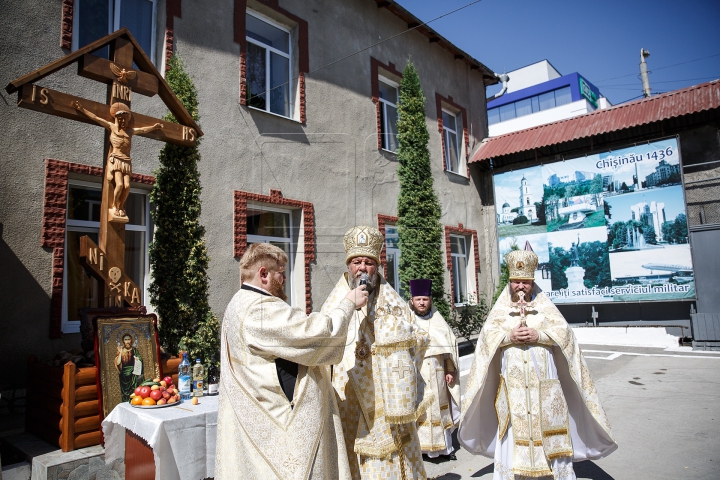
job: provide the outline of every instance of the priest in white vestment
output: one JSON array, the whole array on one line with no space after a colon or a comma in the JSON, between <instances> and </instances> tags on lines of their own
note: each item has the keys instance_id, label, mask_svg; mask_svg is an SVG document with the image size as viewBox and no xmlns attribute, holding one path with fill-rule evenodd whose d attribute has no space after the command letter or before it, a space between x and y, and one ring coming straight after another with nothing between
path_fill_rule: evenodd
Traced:
<instances>
[{"instance_id":1,"label":"priest in white vestment","mask_svg":"<svg viewBox=\"0 0 720 480\"><path fill-rule=\"evenodd\" d=\"M341 277L322 308L325 313L332 311L350 290L366 281L370 297L367 305L354 313L350 323L345 351L341 362L334 366L332 382L337 395L352 479L390 479L405 480L426 478L415 422L433 398L425 394L423 381L419 372L424 352L429 341L428 337L419 331L410 308L378 272L379 256L385 240L376 227L360 226L348 231L344 236L347 270Z\"/></svg>"},{"instance_id":2,"label":"priest in white vestment","mask_svg":"<svg viewBox=\"0 0 720 480\"><path fill-rule=\"evenodd\" d=\"M418 420L418 431L422 452L432 459L441 456L451 460L456 460L451 435L460 416L460 401L459 364L456 338L452 330L442 316L433 306L431 294L432 279L416 279L409 282L411 297L409 304L416 316L416 321L420 329L430 336L430 343L424 357L421 372L426 384L426 391L433 393L434 399L425 412Z\"/></svg>"},{"instance_id":3,"label":"priest in white vestment","mask_svg":"<svg viewBox=\"0 0 720 480\"><path fill-rule=\"evenodd\" d=\"M494 480L516 480L528 477L565 480L576 479L572 461L603 458L618 448L588 368L571 329L557 308L534 282L534 273L538 264L538 256L530 250L516 250L505 256L510 275L509 285L497 300L484 324L477 342L474 361L468 379L457 438L462 446L472 453L494 458Z\"/></svg>"},{"instance_id":4,"label":"priest in white vestment","mask_svg":"<svg viewBox=\"0 0 720 480\"><path fill-rule=\"evenodd\" d=\"M347 292L328 313L313 313L307 316L305 311L287 305L283 288L287 256L281 249L269 244L252 244L240 261L242 285L227 307L221 329L221 372L216 449L215 478L219 480L251 479L266 480L351 479L338 409L330 380L329 365L339 363L344 351L349 321L356 309L366 305L368 295L363 286Z\"/></svg>"}]
</instances>

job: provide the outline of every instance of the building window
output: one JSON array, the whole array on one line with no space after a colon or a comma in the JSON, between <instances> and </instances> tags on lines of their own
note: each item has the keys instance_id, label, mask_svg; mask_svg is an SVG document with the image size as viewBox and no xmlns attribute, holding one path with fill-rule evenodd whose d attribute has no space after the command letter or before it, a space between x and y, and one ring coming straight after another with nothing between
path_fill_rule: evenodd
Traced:
<instances>
[{"instance_id":1,"label":"building window","mask_svg":"<svg viewBox=\"0 0 720 480\"><path fill-rule=\"evenodd\" d=\"M496 107L488 109L488 119L489 125L495 124L541 111L564 105L572 102L571 88L569 86L531 97L520 100Z\"/></svg>"},{"instance_id":2,"label":"building window","mask_svg":"<svg viewBox=\"0 0 720 480\"><path fill-rule=\"evenodd\" d=\"M123 27L127 27L145 52L150 58L154 58L155 21L156 17L156 0L75 0L74 5L73 32L73 51L83 47ZM106 47L93 54L107 58L109 54L109 49Z\"/></svg>"},{"instance_id":3,"label":"building window","mask_svg":"<svg viewBox=\"0 0 720 480\"><path fill-rule=\"evenodd\" d=\"M101 186L97 183L77 180L69 180L67 202L64 271L63 286L62 333L79 333L80 323L79 308L95 308L100 306L102 293L96 279L89 275L80 262L79 251L81 236L88 235L97 245L100 224ZM132 188L126 202L126 208L130 222L125 225L125 272L143 292L142 304L147 305L147 281L149 277L148 243L151 232L147 191Z\"/></svg>"},{"instance_id":4,"label":"building window","mask_svg":"<svg viewBox=\"0 0 720 480\"><path fill-rule=\"evenodd\" d=\"M398 85L387 79L381 77L378 81L379 85L379 95L380 109L381 127L382 149L395 153L397 147L397 122L398 118L397 107L399 96Z\"/></svg>"},{"instance_id":5,"label":"building window","mask_svg":"<svg viewBox=\"0 0 720 480\"><path fill-rule=\"evenodd\" d=\"M445 156L446 170L460 174L460 142L458 138L458 132L462 132L462 119L458 116L445 110L442 111L443 127L444 150Z\"/></svg>"},{"instance_id":6,"label":"building window","mask_svg":"<svg viewBox=\"0 0 720 480\"><path fill-rule=\"evenodd\" d=\"M259 205L247 205L247 246L256 243L269 243L278 247L288 256L288 262L285 269L286 280L284 289L287 296L287 303L293 304L292 290L294 266L294 260L296 253L296 242L293 238L293 226L292 211Z\"/></svg>"},{"instance_id":7,"label":"building window","mask_svg":"<svg viewBox=\"0 0 720 480\"><path fill-rule=\"evenodd\" d=\"M399 261L400 257L399 240L397 225L385 225L385 246L386 260L385 277L388 282L401 296L403 295L399 278Z\"/></svg>"},{"instance_id":8,"label":"building window","mask_svg":"<svg viewBox=\"0 0 720 480\"><path fill-rule=\"evenodd\" d=\"M468 266L468 257L466 245L466 237L457 235L450 235L450 248L451 252L453 289L453 300L455 304L460 304L468 300L468 278L467 274Z\"/></svg>"},{"instance_id":9,"label":"building window","mask_svg":"<svg viewBox=\"0 0 720 480\"><path fill-rule=\"evenodd\" d=\"M286 117L292 117L293 107L291 99L292 71L291 61L292 55L290 31L286 28L254 13L246 12L247 65L246 82L247 86L246 95L248 106Z\"/></svg>"}]
</instances>

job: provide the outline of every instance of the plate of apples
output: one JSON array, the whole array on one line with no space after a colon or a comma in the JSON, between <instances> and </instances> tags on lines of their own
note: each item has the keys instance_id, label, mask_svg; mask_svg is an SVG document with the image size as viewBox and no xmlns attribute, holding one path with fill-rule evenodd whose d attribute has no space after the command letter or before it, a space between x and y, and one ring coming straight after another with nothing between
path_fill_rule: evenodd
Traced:
<instances>
[{"instance_id":1,"label":"plate of apples","mask_svg":"<svg viewBox=\"0 0 720 480\"><path fill-rule=\"evenodd\" d=\"M140 386L136 387L135 391L130 397L130 405L137 408L162 408L177 405L181 403L181 398L178 390L173 383L172 377L167 376L162 379L157 378L143 382Z\"/></svg>"}]
</instances>

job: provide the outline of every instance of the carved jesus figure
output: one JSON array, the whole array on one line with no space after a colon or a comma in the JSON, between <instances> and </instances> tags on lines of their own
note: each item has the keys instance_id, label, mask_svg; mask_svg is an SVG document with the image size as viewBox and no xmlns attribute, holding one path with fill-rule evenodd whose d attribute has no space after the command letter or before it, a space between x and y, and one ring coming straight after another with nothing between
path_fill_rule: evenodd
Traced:
<instances>
[{"instance_id":1,"label":"carved jesus figure","mask_svg":"<svg viewBox=\"0 0 720 480\"><path fill-rule=\"evenodd\" d=\"M163 128L162 124L156 123L151 126L134 128L129 126L132 118L132 111L124 104L119 102L111 104L110 113L115 119L114 123L109 122L81 106L80 102L74 101L73 107L100 125L110 131L110 138L111 147L108 155L106 173L106 179L114 184L113 201L109 208L110 220L118 220L122 222L128 221L125 209L125 202L130 192L131 162L130 153L133 135L146 133Z\"/></svg>"}]
</instances>

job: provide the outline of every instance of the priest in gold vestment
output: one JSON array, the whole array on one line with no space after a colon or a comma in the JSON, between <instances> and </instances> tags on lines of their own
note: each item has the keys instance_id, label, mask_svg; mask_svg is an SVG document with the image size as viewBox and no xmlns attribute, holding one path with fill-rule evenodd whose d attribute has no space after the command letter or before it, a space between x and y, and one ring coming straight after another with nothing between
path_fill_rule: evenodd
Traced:
<instances>
[{"instance_id":1,"label":"priest in gold vestment","mask_svg":"<svg viewBox=\"0 0 720 480\"><path fill-rule=\"evenodd\" d=\"M340 362L344 350L349 321L356 309L366 304L368 296L364 286L347 292L328 313L305 314L304 310L292 307L286 303L283 287L287 257L281 249L269 244L252 244L240 261L242 286L227 306L221 330L221 363L222 379L220 383L216 448L215 478L219 480L251 479L264 480L351 479L338 410L330 380L329 365Z\"/></svg>"},{"instance_id":2,"label":"priest in gold vestment","mask_svg":"<svg viewBox=\"0 0 720 480\"><path fill-rule=\"evenodd\" d=\"M603 458L618 448L588 368L571 329L557 308L534 282L534 274L538 264L538 256L530 250L516 250L505 256L510 275L509 285L496 302L484 324L477 342L474 361L468 377L457 439L469 452L494 458L494 480L513 480L531 478L574 480L573 461Z\"/></svg>"},{"instance_id":3,"label":"priest in gold vestment","mask_svg":"<svg viewBox=\"0 0 720 480\"><path fill-rule=\"evenodd\" d=\"M354 313L350 322L343 360L333 367L332 383L337 395L352 479L390 479L405 480L426 478L415 422L433 398L425 394L423 381L419 372L424 352L429 339L419 331L410 308L378 272L379 256L384 243L383 235L374 227L358 226L345 233L344 242L348 272L342 275L322 308L322 312L327 313L333 310L349 291L357 285L366 282L370 297L367 305Z\"/></svg>"},{"instance_id":4,"label":"priest in gold vestment","mask_svg":"<svg viewBox=\"0 0 720 480\"><path fill-rule=\"evenodd\" d=\"M421 371L422 376L426 383L426 390L433 393L434 399L425 412L418 420L418 431L422 452L431 458L442 456L451 460L456 460L451 435L460 416L460 400L459 363L456 337L444 318L433 306L431 294L432 279L416 279L409 282L411 295L410 306L416 316L416 321L420 329L430 337L430 343L425 353Z\"/></svg>"}]
</instances>

